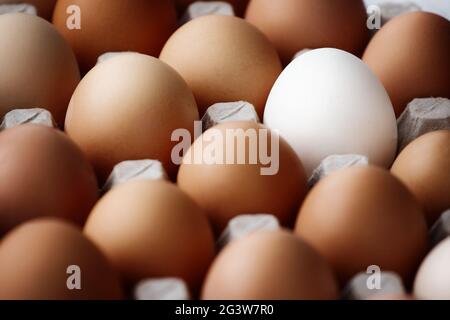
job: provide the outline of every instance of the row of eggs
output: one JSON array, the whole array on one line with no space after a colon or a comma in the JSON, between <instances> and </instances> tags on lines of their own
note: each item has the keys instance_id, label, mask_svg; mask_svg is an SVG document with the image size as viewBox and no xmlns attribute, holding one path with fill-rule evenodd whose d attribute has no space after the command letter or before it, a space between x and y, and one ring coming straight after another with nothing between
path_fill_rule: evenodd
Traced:
<instances>
[{"instance_id":1,"label":"row of eggs","mask_svg":"<svg viewBox=\"0 0 450 320\"><path fill-rule=\"evenodd\" d=\"M171 275L184 278L195 293L214 255L213 234L201 210L205 210L216 234L232 216L241 213L269 212L277 215L285 226L291 226L306 193L306 176L327 155L337 153L360 153L368 155L372 163L389 167L396 156L396 124L394 110L399 114L406 102L390 103L421 96L448 96L448 60L448 21L433 15L421 13L400 17L380 31L369 46L398 31L405 40L404 54L387 55L385 61L394 60L392 68L387 62L380 65L385 72L399 75L395 68L413 70L392 83L407 86L407 95L403 96L403 89L389 89L389 81L379 81L358 58L337 49L314 50L295 60L283 71L276 50L263 34L242 19L213 16L196 19L176 31L165 45L159 60L145 55L127 54L100 64L87 73L80 84L77 63L70 48L52 26L38 18L21 15L0 16L0 31L5 33L0 62L5 72L0 80L4 93L0 97L3 114L10 108L37 106L48 108L83 152L62 134L33 126L26 126L2 133L1 152L5 158L2 218L0 224L2 233L35 216L59 216L83 224L97 198L97 181L84 155L94 167L100 181L104 181L115 164L126 159L156 158L162 161L173 179L178 169L170 162L171 134L176 128L188 128L213 102L247 100L252 102L268 127L279 130L284 139L280 149L281 165L279 175L264 177L251 166L184 166L178 174L178 187L160 182L143 182L126 185L108 194L94 207L84 231L112 261L128 284L146 277ZM402 275L409 282L426 249L426 225L422 209L402 184L385 171L371 167L349 170L316 188L303 204L295 231L306 239L330 262L341 283L373 261ZM257 293L272 294L274 282L284 287L281 298L336 298L336 284L329 266L304 243L287 233L279 233L249 242L244 254L253 253L264 261L256 259L254 267L263 265L269 268L249 280L251 285L267 275L298 276L297 282L280 279L264 283L269 287L249 288L248 296L240 296L225 285L244 282L249 278L238 279L234 268L243 253L238 253L221 267L213 268L202 297L257 297ZM411 167L422 161L425 165L418 168L418 181L409 186L430 210L426 215L431 223L448 205L448 131L442 131L425 137L405 151L396 167L406 181L411 175ZM37 297L44 284L24 293L16 276L18 261L39 260L35 264L45 269L49 256L12 255L16 244L32 248L38 242L44 247L61 242L61 263L65 264L78 249L73 246L80 233L61 222L41 221L23 225L6 237L0 248L0 258L14 256L3 267L2 283L8 283L0 293L8 297ZM83 270L96 270L88 282L93 297L120 297L120 287L98 252L91 248L80 250L88 254ZM436 39L426 36L419 47L428 51L413 57L419 61L406 61L418 38L402 33L413 32L421 23ZM291 262L293 255L310 261L323 285L295 286L313 277L302 261ZM262 254L266 251L286 254L285 270L271 270L275 264ZM95 63L98 52L83 60L84 49L73 46L81 66L87 61L85 72ZM377 45L376 61L384 61L382 56L393 47L402 52L397 40L388 40L395 45ZM65 284L65 269L55 263L55 284ZM230 123L219 128L261 128L253 123ZM96 34L91 31L68 31L67 41L80 44L77 33ZM417 91L407 82L416 83L422 71L427 75ZM354 243L360 241L362 250L355 259ZM89 40L88 49L100 41ZM131 49L110 47L109 51ZM421 198L424 182L428 187ZM385 224L379 223L381 211ZM40 240L41 235L47 235L46 241ZM63 294L64 290L47 293ZM98 36L107 39L104 31ZM401 99L394 100L397 91Z\"/></svg>"}]
</instances>

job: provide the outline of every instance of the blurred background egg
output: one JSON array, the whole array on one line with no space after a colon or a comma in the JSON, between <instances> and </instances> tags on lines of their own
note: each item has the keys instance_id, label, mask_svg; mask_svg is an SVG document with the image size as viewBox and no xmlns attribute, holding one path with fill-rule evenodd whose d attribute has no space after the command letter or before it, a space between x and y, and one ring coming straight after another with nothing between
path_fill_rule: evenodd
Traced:
<instances>
[{"instance_id":1,"label":"blurred background egg","mask_svg":"<svg viewBox=\"0 0 450 320\"><path fill-rule=\"evenodd\" d=\"M218 16L212 15L198 18L191 21L181 27L173 34L164 47L159 58L176 69L187 82L195 96L201 115L213 104L221 102L248 101L254 105L260 116L262 116L267 97L273 84L281 71L281 64L275 49L266 37L254 27L242 19L229 16Z\"/></svg>"},{"instance_id":2,"label":"blurred background egg","mask_svg":"<svg viewBox=\"0 0 450 320\"><path fill-rule=\"evenodd\" d=\"M437 245L428 255L422 263L417 273L414 284L414 294L418 299L431 300L450 300L450 237L448 237Z\"/></svg>"},{"instance_id":3,"label":"blurred background egg","mask_svg":"<svg viewBox=\"0 0 450 320\"><path fill-rule=\"evenodd\" d=\"M110 263L94 244L85 237L80 230L70 224L57 219L50 219L46 218L30 221L14 229L0 242L0 299L15 300L73 300L96 299L100 300L121 299L122 294L118 275L113 269ZM74 289L70 290L68 284L73 284L69 278L73 272L70 266L77 266L79 273L79 282L81 289Z\"/></svg>"},{"instance_id":4,"label":"blurred background egg","mask_svg":"<svg viewBox=\"0 0 450 320\"><path fill-rule=\"evenodd\" d=\"M403 150L395 161L391 170L393 174L403 181L420 202L424 209L428 223L431 225L439 218L440 214L450 207L450 130L442 130L429 133L422 136L412 142Z\"/></svg>"},{"instance_id":5,"label":"blurred background egg","mask_svg":"<svg viewBox=\"0 0 450 320\"><path fill-rule=\"evenodd\" d=\"M369 266L376 265L382 269L397 272L407 284L411 281L427 247L427 229L425 219L418 202L401 182L384 169L369 166L367 167L355 167L341 170L323 179L314 187L305 200L299 214L295 228L295 232L308 242L324 256L334 269L341 283L345 283L354 275L360 272L365 272Z\"/></svg>"},{"instance_id":6,"label":"blurred background egg","mask_svg":"<svg viewBox=\"0 0 450 320\"><path fill-rule=\"evenodd\" d=\"M154 56L158 56L164 44L176 27L176 13L173 0L94 0L58 0L53 17L53 21L56 27L72 46L77 56L82 71L86 72L95 65L98 57L105 52L131 51L138 52ZM73 5L78 6L81 14L81 29L73 29L67 28L67 21L71 15L66 12L68 7Z\"/></svg>"},{"instance_id":7,"label":"blurred background egg","mask_svg":"<svg viewBox=\"0 0 450 320\"><path fill-rule=\"evenodd\" d=\"M212 232L204 212L185 194L176 186L168 182L162 181L146 181L129 182L119 186L106 194L94 208L87 222L84 230L85 234L97 244L110 259L121 274L124 281L128 284L133 284L142 279L154 277L178 277L187 282L194 294L199 288L214 254L214 245Z\"/></svg>"},{"instance_id":8,"label":"blurred background egg","mask_svg":"<svg viewBox=\"0 0 450 320\"><path fill-rule=\"evenodd\" d=\"M0 16L0 69L0 117L13 109L21 108L25 109L38 107L47 109L51 112L60 126L64 125L64 119L70 98L80 80L79 69L73 52L66 42L50 23L41 18L26 14L6 14Z\"/></svg>"},{"instance_id":9,"label":"blurred background egg","mask_svg":"<svg viewBox=\"0 0 450 320\"><path fill-rule=\"evenodd\" d=\"M284 63L288 64L293 58L296 53L304 49L312 49L326 47L342 49L357 55L361 55L369 39L369 34L366 25L367 15L363 0L313 0L251 0L246 12L246 20L258 27L272 42L276 47Z\"/></svg>"},{"instance_id":10,"label":"blurred background egg","mask_svg":"<svg viewBox=\"0 0 450 320\"><path fill-rule=\"evenodd\" d=\"M47 20L51 20L54 8L57 1L58 0L0 0L0 5L5 4L29 4L33 5L36 9L39 16Z\"/></svg>"},{"instance_id":11,"label":"blurred background egg","mask_svg":"<svg viewBox=\"0 0 450 320\"><path fill-rule=\"evenodd\" d=\"M202 290L202 299L207 300L301 300L319 299L324 300L338 298L337 285L333 272L327 263L319 254L303 241L286 231L255 232L254 233L232 243L223 250L213 263L209 271Z\"/></svg>"},{"instance_id":12,"label":"blurred background egg","mask_svg":"<svg viewBox=\"0 0 450 320\"><path fill-rule=\"evenodd\" d=\"M271 138L280 138L262 126L252 122L228 122L211 128L196 140L185 156L178 175L178 185L205 210L216 232L220 232L226 225L229 220L240 214L251 214L266 213L275 215L284 226L294 222L296 213L307 191L306 178L302 164L294 152L283 139L279 140L279 154ZM269 150L268 156L273 155L272 162L266 165L261 157L252 163L249 156L253 151L257 155L265 149ZM215 159L208 159L209 150L218 150ZM238 163L238 154L246 155L244 161ZM268 169L268 174L264 174L264 168ZM250 140L252 133L255 138Z\"/></svg>"},{"instance_id":13,"label":"blurred background egg","mask_svg":"<svg viewBox=\"0 0 450 320\"><path fill-rule=\"evenodd\" d=\"M450 98L450 21L435 14L423 12L416 12L401 15L393 19L379 30L369 44L364 54L363 59L374 73L378 76L385 87L393 103L397 117L401 115L407 104L415 98L442 97Z\"/></svg>"},{"instance_id":14,"label":"blurred background egg","mask_svg":"<svg viewBox=\"0 0 450 320\"><path fill-rule=\"evenodd\" d=\"M289 64L277 80L270 93L264 115L264 122L271 130L279 130L280 135L291 145L301 159L309 176L326 156L338 154L359 154L367 156L370 162L377 165L388 167L392 164L397 150L397 124L392 105L386 92L381 83L360 59L344 51L327 48L313 50L302 55Z\"/></svg>"},{"instance_id":15,"label":"blurred background egg","mask_svg":"<svg viewBox=\"0 0 450 320\"><path fill-rule=\"evenodd\" d=\"M227 0L223 1L226 2L230 3L233 7L235 12L237 16L243 16L249 0ZM176 5L178 10L180 14L183 14L187 7L191 4L195 2L199 2L196 0L175 0ZM210 0L205 0L207 1L202 1L205 2L214 2Z\"/></svg>"},{"instance_id":16,"label":"blurred background egg","mask_svg":"<svg viewBox=\"0 0 450 320\"><path fill-rule=\"evenodd\" d=\"M0 235L21 223L34 218L48 216L64 218L82 225L98 197L98 190L97 181L93 170L85 157L76 145L61 132L41 125L29 124L6 130L0 134Z\"/></svg>"},{"instance_id":17,"label":"blurred background egg","mask_svg":"<svg viewBox=\"0 0 450 320\"><path fill-rule=\"evenodd\" d=\"M131 53L112 58L98 65L85 76L76 90L71 100L66 120L66 132L83 150L93 165L100 179L104 181L115 165L122 161L128 160L151 159L160 160L172 177L176 175L176 167L171 160L171 151L175 143L170 140L174 130L184 128L192 132L194 127L194 121L198 119L198 109L193 95L186 83L172 68L155 58L141 54Z\"/></svg>"}]
</instances>

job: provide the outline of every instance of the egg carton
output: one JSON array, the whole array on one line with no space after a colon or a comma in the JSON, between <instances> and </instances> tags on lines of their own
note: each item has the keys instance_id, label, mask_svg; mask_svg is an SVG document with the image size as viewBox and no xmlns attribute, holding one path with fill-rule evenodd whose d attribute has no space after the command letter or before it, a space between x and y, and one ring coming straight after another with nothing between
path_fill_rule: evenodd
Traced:
<instances>
[{"instance_id":1,"label":"egg carton","mask_svg":"<svg viewBox=\"0 0 450 320\"><path fill-rule=\"evenodd\" d=\"M2 14L15 13L20 13L29 14L37 16L37 10L35 6L28 4L22 3L18 3L20 4L0 4L0 15Z\"/></svg>"},{"instance_id":2,"label":"egg carton","mask_svg":"<svg viewBox=\"0 0 450 320\"><path fill-rule=\"evenodd\" d=\"M179 26L199 17L209 15L218 15L235 16L234 10L231 4L223 1L197 1L189 5L179 22Z\"/></svg>"},{"instance_id":3,"label":"egg carton","mask_svg":"<svg viewBox=\"0 0 450 320\"><path fill-rule=\"evenodd\" d=\"M342 299L349 300L365 300L377 296L401 296L407 294L401 278L399 275L393 272L384 271L379 274L380 278L380 287L373 286L371 279L375 274L362 272L354 276L349 282L343 291Z\"/></svg>"},{"instance_id":4,"label":"egg carton","mask_svg":"<svg viewBox=\"0 0 450 320\"><path fill-rule=\"evenodd\" d=\"M48 110L40 108L34 108L30 109L16 109L9 112L5 115L2 122L0 126L0 131L15 127L21 125L30 123L35 124L44 125L44 126L56 128L56 123L52 115Z\"/></svg>"},{"instance_id":5,"label":"egg carton","mask_svg":"<svg viewBox=\"0 0 450 320\"><path fill-rule=\"evenodd\" d=\"M134 287L133 294L133 299L138 300L190 300L190 295L188 287L186 283L182 279L176 278L156 278L154 279L148 279L141 281Z\"/></svg>"},{"instance_id":6,"label":"egg carton","mask_svg":"<svg viewBox=\"0 0 450 320\"><path fill-rule=\"evenodd\" d=\"M237 101L239 102L218 103L213 105L208 108L205 114L202 118L202 127L203 131L205 131L216 125L227 122L236 121L252 121L257 123L261 122L255 108L251 103L243 101Z\"/></svg>"},{"instance_id":7,"label":"egg carton","mask_svg":"<svg viewBox=\"0 0 450 320\"><path fill-rule=\"evenodd\" d=\"M408 144L422 135L434 131L450 129L450 99L444 98L417 98L410 102L407 107L398 120L398 144L399 152L403 150Z\"/></svg>"},{"instance_id":8,"label":"egg carton","mask_svg":"<svg viewBox=\"0 0 450 320\"><path fill-rule=\"evenodd\" d=\"M126 182L140 180L167 180L168 176L161 162L156 160L144 159L146 160L134 160L124 161L116 165L105 183L101 191L103 194L109 191L113 188L117 186Z\"/></svg>"}]
</instances>

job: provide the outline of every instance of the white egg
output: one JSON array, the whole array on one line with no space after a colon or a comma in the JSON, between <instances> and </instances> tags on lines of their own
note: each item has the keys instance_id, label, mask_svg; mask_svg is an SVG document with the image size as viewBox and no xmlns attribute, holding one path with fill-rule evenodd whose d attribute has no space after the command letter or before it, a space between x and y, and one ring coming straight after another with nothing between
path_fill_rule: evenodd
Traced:
<instances>
[{"instance_id":1,"label":"white egg","mask_svg":"<svg viewBox=\"0 0 450 320\"><path fill-rule=\"evenodd\" d=\"M428 255L422 263L416 276L414 287L414 294L418 299L435 300L450 300L450 236L435 247Z\"/></svg>"},{"instance_id":2,"label":"white egg","mask_svg":"<svg viewBox=\"0 0 450 320\"><path fill-rule=\"evenodd\" d=\"M326 157L335 154L359 154L368 156L370 163L386 167L390 166L394 159L397 147L397 128L396 119L391 101L385 89L379 80L361 60L349 53L337 49L325 48L310 51L293 60L280 75L272 89L267 102L264 117L264 123L273 130L278 130L281 136L285 138L301 158L308 174Z\"/></svg>"}]
</instances>

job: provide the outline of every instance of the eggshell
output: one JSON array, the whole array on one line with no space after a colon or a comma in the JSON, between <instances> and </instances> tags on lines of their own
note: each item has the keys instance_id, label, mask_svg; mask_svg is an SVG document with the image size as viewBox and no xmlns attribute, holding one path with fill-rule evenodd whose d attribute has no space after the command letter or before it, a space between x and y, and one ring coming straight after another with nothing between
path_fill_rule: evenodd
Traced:
<instances>
[{"instance_id":1,"label":"eggshell","mask_svg":"<svg viewBox=\"0 0 450 320\"><path fill-rule=\"evenodd\" d=\"M278 171L270 175L262 174L261 168L269 168L271 165L262 165L261 158L253 164L249 160L249 156L255 146L246 141L241 147L238 142L254 131L257 137L258 150L262 150L262 146L270 152L272 147L271 141L273 134L261 125L253 122L227 122L211 128L195 141L185 156L178 175L178 185L206 211L217 234L225 228L228 221L239 214L253 214L266 213L275 215L283 225L288 225L293 222L297 210L307 192L306 177L301 162L284 140L279 139L279 153L273 156L273 170L278 156ZM208 162L207 151L211 149L222 150L225 155L231 148L235 148L235 158L239 152L246 155L246 161L240 164L236 160L231 162L218 156L213 163ZM217 134L224 137L211 139L211 134ZM236 135L227 138L228 133ZM261 140L261 135L266 138Z\"/></svg>"},{"instance_id":2,"label":"eggshell","mask_svg":"<svg viewBox=\"0 0 450 320\"><path fill-rule=\"evenodd\" d=\"M414 294L418 299L433 300L450 300L450 236L447 239L443 241L431 251L422 263L417 273L414 285Z\"/></svg>"},{"instance_id":3,"label":"eggshell","mask_svg":"<svg viewBox=\"0 0 450 320\"><path fill-rule=\"evenodd\" d=\"M390 166L395 158L397 147L397 125L391 102L381 83L360 59L341 50L326 48L309 51L297 58L285 69L276 82L268 99L264 116L264 123L272 130L279 130L280 135L291 145L301 159L309 176L325 157L337 154L360 154L369 158L370 163L386 167Z\"/></svg>"},{"instance_id":4,"label":"eggshell","mask_svg":"<svg viewBox=\"0 0 450 320\"><path fill-rule=\"evenodd\" d=\"M0 244L0 299L17 300L48 300L121 299L122 295L118 276L112 268L111 264L93 243L86 238L77 228L61 220L48 218L30 221L18 227L9 233ZM73 273L68 267L75 266L79 268L80 289L69 289L70 277Z\"/></svg>"},{"instance_id":5,"label":"eggshell","mask_svg":"<svg viewBox=\"0 0 450 320\"><path fill-rule=\"evenodd\" d=\"M45 126L32 124L28 124L3 131L0 136L0 235L23 222L38 217L47 216L58 217L70 220L81 225L98 198L98 185L92 168L78 147L61 132Z\"/></svg>"},{"instance_id":6,"label":"eggshell","mask_svg":"<svg viewBox=\"0 0 450 320\"><path fill-rule=\"evenodd\" d=\"M211 15L198 18L191 21L181 27L173 34L164 47L159 58L176 69L187 82L195 96L201 115L213 104L221 102L247 101L253 104L257 110L259 115L262 116L267 97L272 86L281 71L281 64L275 49L266 37L254 27L242 19L236 17Z\"/></svg>"},{"instance_id":7,"label":"eggshell","mask_svg":"<svg viewBox=\"0 0 450 320\"><path fill-rule=\"evenodd\" d=\"M367 64L380 79L388 92L394 106L397 117L401 115L407 104L415 98L442 97L450 98L450 21L435 14L423 12L415 12L401 15L391 20L380 30L376 34L369 44L364 54L363 59Z\"/></svg>"},{"instance_id":8,"label":"eggshell","mask_svg":"<svg viewBox=\"0 0 450 320\"><path fill-rule=\"evenodd\" d=\"M211 229L203 212L190 198L174 185L168 182L144 180L128 182L118 186L106 194L94 208L85 226L85 234L95 242L111 260L120 272L127 283L134 283L145 278L164 277L179 277L186 281L194 292L200 285L214 254L214 243Z\"/></svg>"},{"instance_id":9,"label":"eggshell","mask_svg":"<svg viewBox=\"0 0 450 320\"><path fill-rule=\"evenodd\" d=\"M321 256L302 240L285 231L273 231L265 232L261 231L250 235L232 243L221 252L214 262L209 271L202 290L202 299L209 300L304 300L317 299L324 300L337 298L337 284L331 269Z\"/></svg>"},{"instance_id":10,"label":"eggshell","mask_svg":"<svg viewBox=\"0 0 450 320\"><path fill-rule=\"evenodd\" d=\"M369 33L366 25L367 15L363 0L349 0L345 1L333 0L280 0L276 1L270 0L251 0L246 12L246 20L258 27L272 42L276 47L284 63L289 63L296 53L303 49L310 49L326 47L332 47L348 51L356 55L361 55L369 39Z\"/></svg>"},{"instance_id":11,"label":"eggshell","mask_svg":"<svg viewBox=\"0 0 450 320\"><path fill-rule=\"evenodd\" d=\"M228 0L223 2L229 2L233 7L235 12L241 17L244 13L246 8L249 1L250 0ZM195 2L197 2L197 0L175 0L175 2L180 13L183 13L186 8L191 4ZM209 0L205 1L208 2Z\"/></svg>"},{"instance_id":12,"label":"eggshell","mask_svg":"<svg viewBox=\"0 0 450 320\"><path fill-rule=\"evenodd\" d=\"M0 5L5 4L20 4L24 3L33 5L37 10L38 15L43 18L47 20L50 20L52 16L55 5L57 1L58 0L0 0Z\"/></svg>"},{"instance_id":13,"label":"eggshell","mask_svg":"<svg viewBox=\"0 0 450 320\"><path fill-rule=\"evenodd\" d=\"M176 142L171 142L171 135L175 129L185 128L192 132L195 120L198 120L198 111L194 97L183 79L171 68L156 58L140 54L130 54L113 58L96 66L84 77L71 99L66 120L66 132L83 150L93 165L101 180L105 180L116 164L126 160L154 159L161 161L170 176L176 175L176 167L171 160L171 151Z\"/></svg>"},{"instance_id":14,"label":"eggshell","mask_svg":"<svg viewBox=\"0 0 450 320\"><path fill-rule=\"evenodd\" d=\"M26 14L6 14L0 16L0 69L0 117L14 109L43 108L48 110L52 113L59 125L63 125L67 107L72 94L80 80L80 75L75 57L70 47L51 24L41 18Z\"/></svg>"},{"instance_id":15,"label":"eggshell","mask_svg":"<svg viewBox=\"0 0 450 320\"><path fill-rule=\"evenodd\" d=\"M417 198L425 210L427 220L430 225L438 219L440 214L450 207L450 130L442 130L425 134L412 142L403 150L395 161L391 169L392 173L405 183L405 184Z\"/></svg>"},{"instance_id":16,"label":"eggshell","mask_svg":"<svg viewBox=\"0 0 450 320\"><path fill-rule=\"evenodd\" d=\"M402 183L387 171L376 167L369 166L365 167L354 167L341 170L320 181L308 195L300 211L294 231L319 251L331 264L343 285L355 274L365 271L370 266L375 265L384 270L389 270L398 273L406 283L410 282L425 252L427 245L427 228L423 213L417 201Z\"/></svg>"},{"instance_id":17,"label":"eggshell","mask_svg":"<svg viewBox=\"0 0 450 320\"><path fill-rule=\"evenodd\" d=\"M164 44L176 27L176 11L172 0L90 0L58 0L53 17L53 22L56 27L72 46L76 54L82 70L86 72L95 65L98 57L104 53L114 51L134 51L154 56L158 56ZM74 5L79 6L81 14L81 29L72 29L67 28L67 21L71 15L66 13L67 8Z\"/></svg>"}]
</instances>

